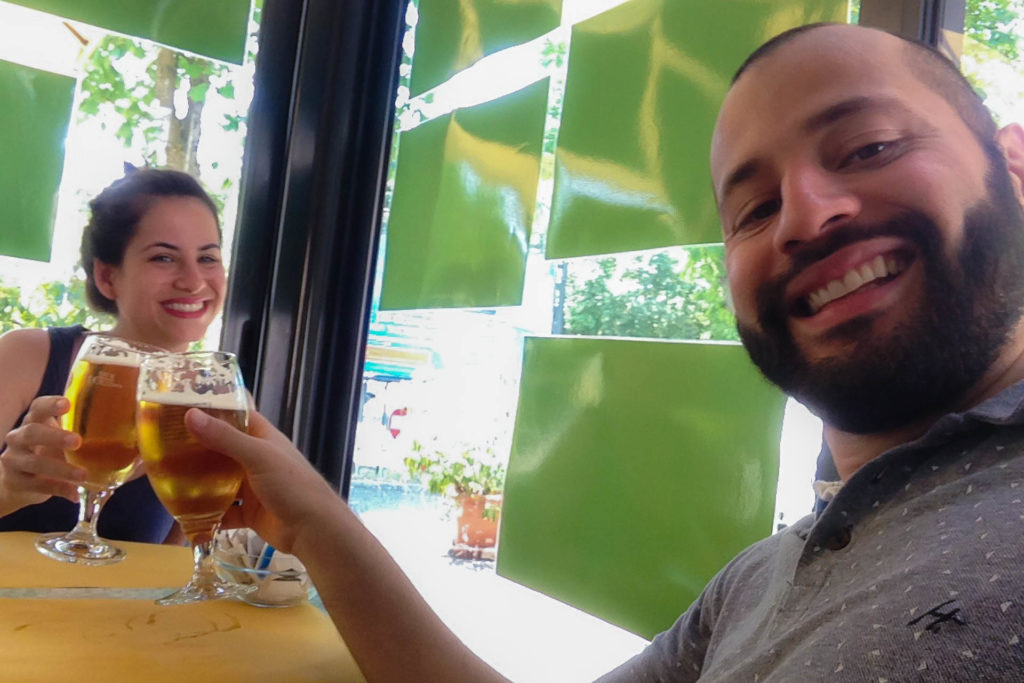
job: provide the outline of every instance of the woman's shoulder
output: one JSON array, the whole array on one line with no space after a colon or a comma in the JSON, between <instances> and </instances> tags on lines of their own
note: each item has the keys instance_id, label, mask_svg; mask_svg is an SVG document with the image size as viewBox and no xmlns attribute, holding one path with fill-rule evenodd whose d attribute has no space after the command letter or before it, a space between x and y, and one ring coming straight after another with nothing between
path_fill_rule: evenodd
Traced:
<instances>
[{"instance_id":1,"label":"woman's shoulder","mask_svg":"<svg viewBox=\"0 0 1024 683\"><path fill-rule=\"evenodd\" d=\"M37 384L45 369L50 351L50 339L48 330L24 328L9 331L0 336L0 374L6 381L10 378L33 377Z\"/></svg>"},{"instance_id":2,"label":"woman's shoulder","mask_svg":"<svg viewBox=\"0 0 1024 683\"><path fill-rule=\"evenodd\" d=\"M4 377L4 391L0 397L0 422L11 422L27 408L39 389L49 359L50 347L49 335L46 329L16 329L0 335L0 377Z\"/></svg>"},{"instance_id":3,"label":"woman's shoulder","mask_svg":"<svg viewBox=\"0 0 1024 683\"><path fill-rule=\"evenodd\" d=\"M49 333L47 329L24 328L8 331L0 336L0 363L11 360L25 362L33 358L44 359L48 357L50 344Z\"/></svg>"}]
</instances>

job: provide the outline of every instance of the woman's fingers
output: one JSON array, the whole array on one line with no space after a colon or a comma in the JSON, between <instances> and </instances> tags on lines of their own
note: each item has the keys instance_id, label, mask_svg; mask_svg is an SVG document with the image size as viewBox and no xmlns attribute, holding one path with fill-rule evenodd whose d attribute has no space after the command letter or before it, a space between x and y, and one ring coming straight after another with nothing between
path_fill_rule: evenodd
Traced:
<instances>
[{"instance_id":1,"label":"woman's fingers","mask_svg":"<svg viewBox=\"0 0 1024 683\"><path fill-rule=\"evenodd\" d=\"M26 452L8 449L0 458L0 478L3 482L3 487L12 493L52 495L57 495L73 500L77 500L77 483L84 480L85 472L80 468L71 465L64 460Z\"/></svg>"},{"instance_id":2,"label":"woman's fingers","mask_svg":"<svg viewBox=\"0 0 1024 683\"><path fill-rule=\"evenodd\" d=\"M34 399L30 405L22 424L33 422L44 422L57 419L68 411L70 407L70 403L67 398L60 396L43 396Z\"/></svg>"},{"instance_id":3,"label":"woman's fingers","mask_svg":"<svg viewBox=\"0 0 1024 683\"><path fill-rule=\"evenodd\" d=\"M68 400L61 396L45 396L34 399L20 426L7 434L5 439L6 449L0 457L0 486L12 496L30 496L35 503L51 495L56 495L77 501L77 486L84 480L86 473L85 469L69 464L65 458L65 450L75 450L81 445L81 439L78 435L60 428L57 421L70 407Z\"/></svg>"},{"instance_id":4,"label":"woman's fingers","mask_svg":"<svg viewBox=\"0 0 1024 683\"><path fill-rule=\"evenodd\" d=\"M9 432L6 439L8 450L14 450L28 452L41 448L51 450L50 456L63 458L63 450L73 450L79 447L81 440L78 435L51 425L37 422L31 422Z\"/></svg>"}]
</instances>

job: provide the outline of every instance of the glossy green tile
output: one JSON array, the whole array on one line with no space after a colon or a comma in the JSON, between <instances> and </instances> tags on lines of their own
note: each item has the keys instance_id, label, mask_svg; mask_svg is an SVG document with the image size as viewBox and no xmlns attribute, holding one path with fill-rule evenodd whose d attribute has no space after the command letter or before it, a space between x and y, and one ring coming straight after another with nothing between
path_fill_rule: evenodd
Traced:
<instances>
[{"instance_id":1,"label":"glossy green tile","mask_svg":"<svg viewBox=\"0 0 1024 683\"><path fill-rule=\"evenodd\" d=\"M394 194L386 234L385 264L380 309L504 306L521 304L526 257L536 201L542 139L549 80L544 79L507 96L437 118L400 135Z\"/></svg>"},{"instance_id":2,"label":"glossy green tile","mask_svg":"<svg viewBox=\"0 0 1024 683\"><path fill-rule=\"evenodd\" d=\"M49 261L58 190L64 162L64 145L72 108L75 82L72 78L4 61L0 61L0 146L4 158L0 166L0 254L42 261Z\"/></svg>"},{"instance_id":3,"label":"glossy green tile","mask_svg":"<svg viewBox=\"0 0 1024 683\"><path fill-rule=\"evenodd\" d=\"M145 38L171 47L239 65L243 61L246 35L251 0L8 0L9 2L135 37Z\"/></svg>"},{"instance_id":4,"label":"glossy green tile","mask_svg":"<svg viewBox=\"0 0 1024 683\"><path fill-rule=\"evenodd\" d=\"M721 241L717 213L711 193L708 166L709 142L718 108L734 72L748 53L766 39L790 27L816 21L845 21L847 6L846 0L725 0L632 0L573 27L565 97L556 154L555 187L546 253L550 259Z\"/></svg>"},{"instance_id":5,"label":"glossy green tile","mask_svg":"<svg viewBox=\"0 0 1024 683\"><path fill-rule=\"evenodd\" d=\"M418 9L419 19L416 27L414 55L410 80L410 92L415 95L434 87L487 55L508 47L527 42L556 28L560 23L562 0L420 0Z\"/></svg>"},{"instance_id":6,"label":"glossy green tile","mask_svg":"<svg viewBox=\"0 0 1024 683\"><path fill-rule=\"evenodd\" d=\"M742 548L771 533L777 481L779 444L785 397L761 377L740 345L577 338L527 338L519 403L503 506L497 566L499 573L648 638L670 626L702 589L708 579Z\"/></svg>"}]
</instances>

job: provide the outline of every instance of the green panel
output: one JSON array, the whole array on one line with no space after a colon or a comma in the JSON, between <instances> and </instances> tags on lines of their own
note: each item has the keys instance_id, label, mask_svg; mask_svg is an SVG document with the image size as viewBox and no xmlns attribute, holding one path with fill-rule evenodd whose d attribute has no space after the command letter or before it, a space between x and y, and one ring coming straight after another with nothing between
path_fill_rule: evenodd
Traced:
<instances>
[{"instance_id":1,"label":"green panel","mask_svg":"<svg viewBox=\"0 0 1024 683\"><path fill-rule=\"evenodd\" d=\"M387 230L384 274L380 310L416 308L505 306L521 304L527 250L536 201L548 85L547 78L521 90L485 104L459 110L426 123L401 135L393 200Z\"/></svg>"},{"instance_id":2,"label":"green panel","mask_svg":"<svg viewBox=\"0 0 1024 683\"><path fill-rule=\"evenodd\" d=\"M739 345L576 338L527 338L519 405L505 491L497 572L648 638L670 626L697 596L708 580L741 549L771 532L778 471L779 442L785 397L761 377Z\"/></svg>"},{"instance_id":3,"label":"green panel","mask_svg":"<svg viewBox=\"0 0 1024 683\"><path fill-rule=\"evenodd\" d=\"M171 47L224 61L242 64L251 0L6 0L12 3L135 37L145 38Z\"/></svg>"},{"instance_id":4,"label":"green panel","mask_svg":"<svg viewBox=\"0 0 1024 683\"><path fill-rule=\"evenodd\" d=\"M555 186L547 245L547 258L560 258L721 241L717 213L710 190L709 143L716 115L735 69L758 44L787 28L815 21L845 21L847 0L632 0L573 27L564 105L556 153Z\"/></svg>"},{"instance_id":5,"label":"green panel","mask_svg":"<svg viewBox=\"0 0 1024 683\"><path fill-rule=\"evenodd\" d=\"M0 148L3 152L3 162L0 166L0 254L42 261L49 261L58 190L63 168L65 142L72 108L75 82L72 78L0 60Z\"/></svg>"},{"instance_id":6,"label":"green panel","mask_svg":"<svg viewBox=\"0 0 1024 683\"><path fill-rule=\"evenodd\" d=\"M562 0L420 0L410 83L410 94L417 95L445 81L459 71L473 64L483 57L508 47L527 42L556 28L560 22Z\"/></svg>"}]
</instances>

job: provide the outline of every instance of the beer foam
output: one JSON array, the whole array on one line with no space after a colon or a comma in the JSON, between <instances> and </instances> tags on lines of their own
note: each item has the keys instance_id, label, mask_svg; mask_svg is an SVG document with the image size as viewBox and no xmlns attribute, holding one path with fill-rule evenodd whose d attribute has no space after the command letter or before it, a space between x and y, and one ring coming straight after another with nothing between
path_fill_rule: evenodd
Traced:
<instances>
[{"instance_id":1,"label":"beer foam","mask_svg":"<svg viewBox=\"0 0 1024 683\"><path fill-rule=\"evenodd\" d=\"M247 397L240 400L238 395L233 392L229 392L218 394L213 391L200 392L189 388L183 391L176 391L181 387L175 387L175 392L163 391L151 387L139 386L138 400L165 405L204 408L224 410L235 410L246 409L248 405Z\"/></svg>"},{"instance_id":2,"label":"beer foam","mask_svg":"<svg viewBox=\"0 0 1024 683\"><path fill-rule=\"evenodd\" d=\"M159 354L148 357L141 367L137 396L139 400L167 405L200 407L221 410L236 410L247 407L248 399L233 355L216 352L196 354Z\"/></svg>"},{"instance_id":3,"label":"beer foam","mask_svg":"<svg viewBox=\"0 0 1024 683\"><path fill-rule=\"evenodd\" d=\"M140 364L144 354L125 349L123 355L109 355L88 351L84 354L78 357L77 361L86 361L94 365L113 365L137 368Z\"/></svg>"}]
</instances>

